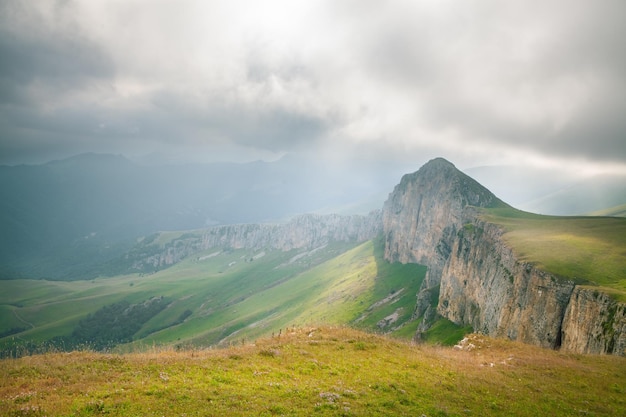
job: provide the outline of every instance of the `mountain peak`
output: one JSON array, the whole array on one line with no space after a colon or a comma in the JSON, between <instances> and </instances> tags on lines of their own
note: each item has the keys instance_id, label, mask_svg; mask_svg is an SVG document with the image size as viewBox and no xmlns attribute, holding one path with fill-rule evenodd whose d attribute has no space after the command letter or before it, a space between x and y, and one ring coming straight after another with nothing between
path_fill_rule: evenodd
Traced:
<instances>
[{"instance_id":1,"label":"mountain peak","mask_svg":"<svg viewBox=\"0 0 626 417\"><path fill-rule=\"evenodd\" d=\"M465 216L465 208L469 206L480 207L509 207L487 189L471 178L457 169L453 164L442 158L437 158L430 161L414 173L405 175L384 204L383 219L387 242L385 255L387 259L405 262L415 262L424 264L430 260L439 258L444 259L449 249L432 249L438 247L438 242L447 235L454 235L462 223Z\"/></svg>"},{"instance_id":2,"label":"mountain peak","mask_svg":"<svg viewBox=\"0 0 626 417\"><path fill-rule=\"evenodd\" d=\"M435 166L439 167L443 167L452 168L456 169L455 165L449 161L442 157L439 157L432 159L425 164L422 168Z\"/></svg>"},{"instance_id":3,"label":"mountain peak","mask_svg":"<svg viewBox=\"0 0 626 417\"><path fill-rule=\"evenodd\" d=\"M436 158L429 161L414 173L405 175L397 187L397 191L405 192L409 189L414 189L420 196L420 200L425 195L441 201L446 200L457 200L461 207L469 205L480 207L507 207L508 205L499 199L486 188L473 179L456 168L455 165L443 158Z\"/></svg>"}]
</instances>

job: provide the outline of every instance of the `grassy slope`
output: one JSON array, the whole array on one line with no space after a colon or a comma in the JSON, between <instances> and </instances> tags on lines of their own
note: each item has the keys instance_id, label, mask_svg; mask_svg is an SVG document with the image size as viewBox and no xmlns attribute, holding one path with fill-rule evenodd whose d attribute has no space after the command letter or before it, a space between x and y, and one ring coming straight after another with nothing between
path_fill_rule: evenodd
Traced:
<instances>
[{"instance_id":1,"label":"grassy slope","mask_svg":"<svg viewBox=\"0 0 626 417\"><path fill-rule=\"evenodd\" d=\"M578 283L604 287L618 299L626 301L626 219L611 217L570 217L537 215L512 209L492 209L485 213L485 218L504 227L506 231L504 238L510 244L521 260L534 263L539 267L560 277L571 279Z\"/></svg>"},{"instance_id":2,"label":"grassy slope","mask_svg":"<svg viewBox=\"0 0 626 417\"><path fill-rule=\"evenodd\" d=\"M69 354L50 354L0 361L0 414L8 416L81 416L104 415L112 416L155 415L218 416L327 415L346 416L411 415L446 416L479 415L534 416L543 415L576 416L584 415L603 416L626 415L626 359L612 356L570 355L507 341L472 335L473 350L418 346L344 328L323 328L290 329L278 337L259 340L255 345L244 345L221 350L157 351L138 354L116 355L81 352Z\"/></svg>"},{"instance_id":3,"label":"grassy slope","mask_svg":"<svg viewBox=\"0 0 626 417\"><path fill-rule=\"evenodd\" d=\"M594 216L607 216L622 217L626 217L626 204L621 205L602 210L597 211L590 213L589 214L589 215Z\"/></svg>"},{"instance_id":4,"label":"grassy slope","mask_svg":"<svg viewBox=\"0 0 626 417\"><path fill-rule=\"evenodd\" d=\"M6 290L0 296L0 333L19 326L28 330L0 339L0 345L15 340L44 341L54 336L70 333L78 320L101 307L123 299L133 302L141 302L153 296L166 296L173 300L171 305L145 324L136 335L136 342L126 349L135 349L156 344L203 345L238 342L276 333L289 326L313 323L342 324L351 323L364 329L379 330L377 322L396 313L396 321L381 329L387 333L410 321L415 303L415 297L425 273L425 268L418 265L392 265L382 259L382 242L378 240L358 245L332 244L296 258L298 252L261 251L256 253L243 250L225 251L217 255L215 249L197 255L170 268L151 275L134 275L75 282L60 282L17 280L4 282ZM193 313L182 323L171 327L187 309ZM412 336L407 330L403 336Z\"/></svg>"}]
</instances>

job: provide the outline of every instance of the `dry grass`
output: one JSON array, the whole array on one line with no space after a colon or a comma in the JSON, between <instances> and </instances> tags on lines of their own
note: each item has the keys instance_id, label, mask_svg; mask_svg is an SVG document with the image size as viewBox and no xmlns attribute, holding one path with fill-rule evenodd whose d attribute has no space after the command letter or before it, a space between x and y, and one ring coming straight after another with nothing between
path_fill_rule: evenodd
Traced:
<instances>
[{"instance_id":1,"label":"dry grass","mask_svg":"<svg viewBox=\"0 0 626 417\"><path fill-rule=\"evenodd\" d=\"M281 336L223 350L157 351L124 355L111 355L86 352L58 353L0 361L0 416L177 415L423 415L433 416L472 415L586 415L607 416L626 415L626 384L622 376L626 373L626 359L606 356L587 356L563 354L517 343L473 335L468 338L462 349L413 345L345 328L318 327L282 331Z\"/></svg>"}]
</instances>

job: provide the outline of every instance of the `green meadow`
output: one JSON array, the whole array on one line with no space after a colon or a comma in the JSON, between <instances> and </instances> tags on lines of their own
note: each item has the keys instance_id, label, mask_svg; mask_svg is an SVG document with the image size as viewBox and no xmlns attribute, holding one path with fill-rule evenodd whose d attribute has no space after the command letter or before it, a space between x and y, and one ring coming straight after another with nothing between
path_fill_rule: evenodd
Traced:
<instances>
[{"instance_id":1,"label":"green meadow","mask_svg":"<svg viewBox=\"0 0 626 417\"><path fill-rule=\"evenodd\" d=\"M330 325L349 324L357 328L384 333L394 333L401 337L412 338L416 324L412 317L416 295L427 269L419 265L391 264L383 259L383 242L379 239L359 245L335 243L308 251L237 250L216 248L195 255L167 269L151 274L136 274L74 282L23 280L3 281L4 290L0 296L0 346L5 349L23 344L40 345L43 351L64 348L49 343L56 336L70 335L80 321L106 307L122 301L140 305L153 297L165 297L169 303L166 308L147 320L133 336L131 342L117 347L119 351L133 351L163 345L180 347L226 345L239 343L282 332L286 327L324 323Z\"/></svg>"},{"instance_id":2,"label":"green meadow","mask_svg":"<svg viewBox=\"0 0 626 417\"><path fill-rule=\"evenodd\" d=\"M619 217L563 216L547 216L528 213L513 209L491 209L484 212L484 218L503 227L505 231L504 238L513 249L520 260L532 263L543 269L564 279L572 280L576 283L601 287L621 301L626 301L626 218Z\"/></svg>"}]
</instances>

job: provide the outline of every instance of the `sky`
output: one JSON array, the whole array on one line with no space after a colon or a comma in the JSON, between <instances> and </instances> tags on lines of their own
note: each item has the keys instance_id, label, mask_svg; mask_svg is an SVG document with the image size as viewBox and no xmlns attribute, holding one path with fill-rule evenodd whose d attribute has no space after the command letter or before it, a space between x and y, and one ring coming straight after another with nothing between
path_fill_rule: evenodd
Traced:
<instances>
[{"instance_id":1,"label":"sky","mask_svg":"<svg viewBox=\"0 0 626 417\"><path fill-rule=\"evenodd\" d=\"M419 165L440 155L462 168L485 165L515 164L539 167L555 166L591 172L626 172L626 2L622 0L460 0L374 1L370 0L228 1L192 0L74 0L42 1L0 0L0 164L40 163L85 152L115 153L137 158L149 156L175 162L194 162L274 160L292 152L334 162L352 161L378 168Z\"/></svg>"}]
</instances>

